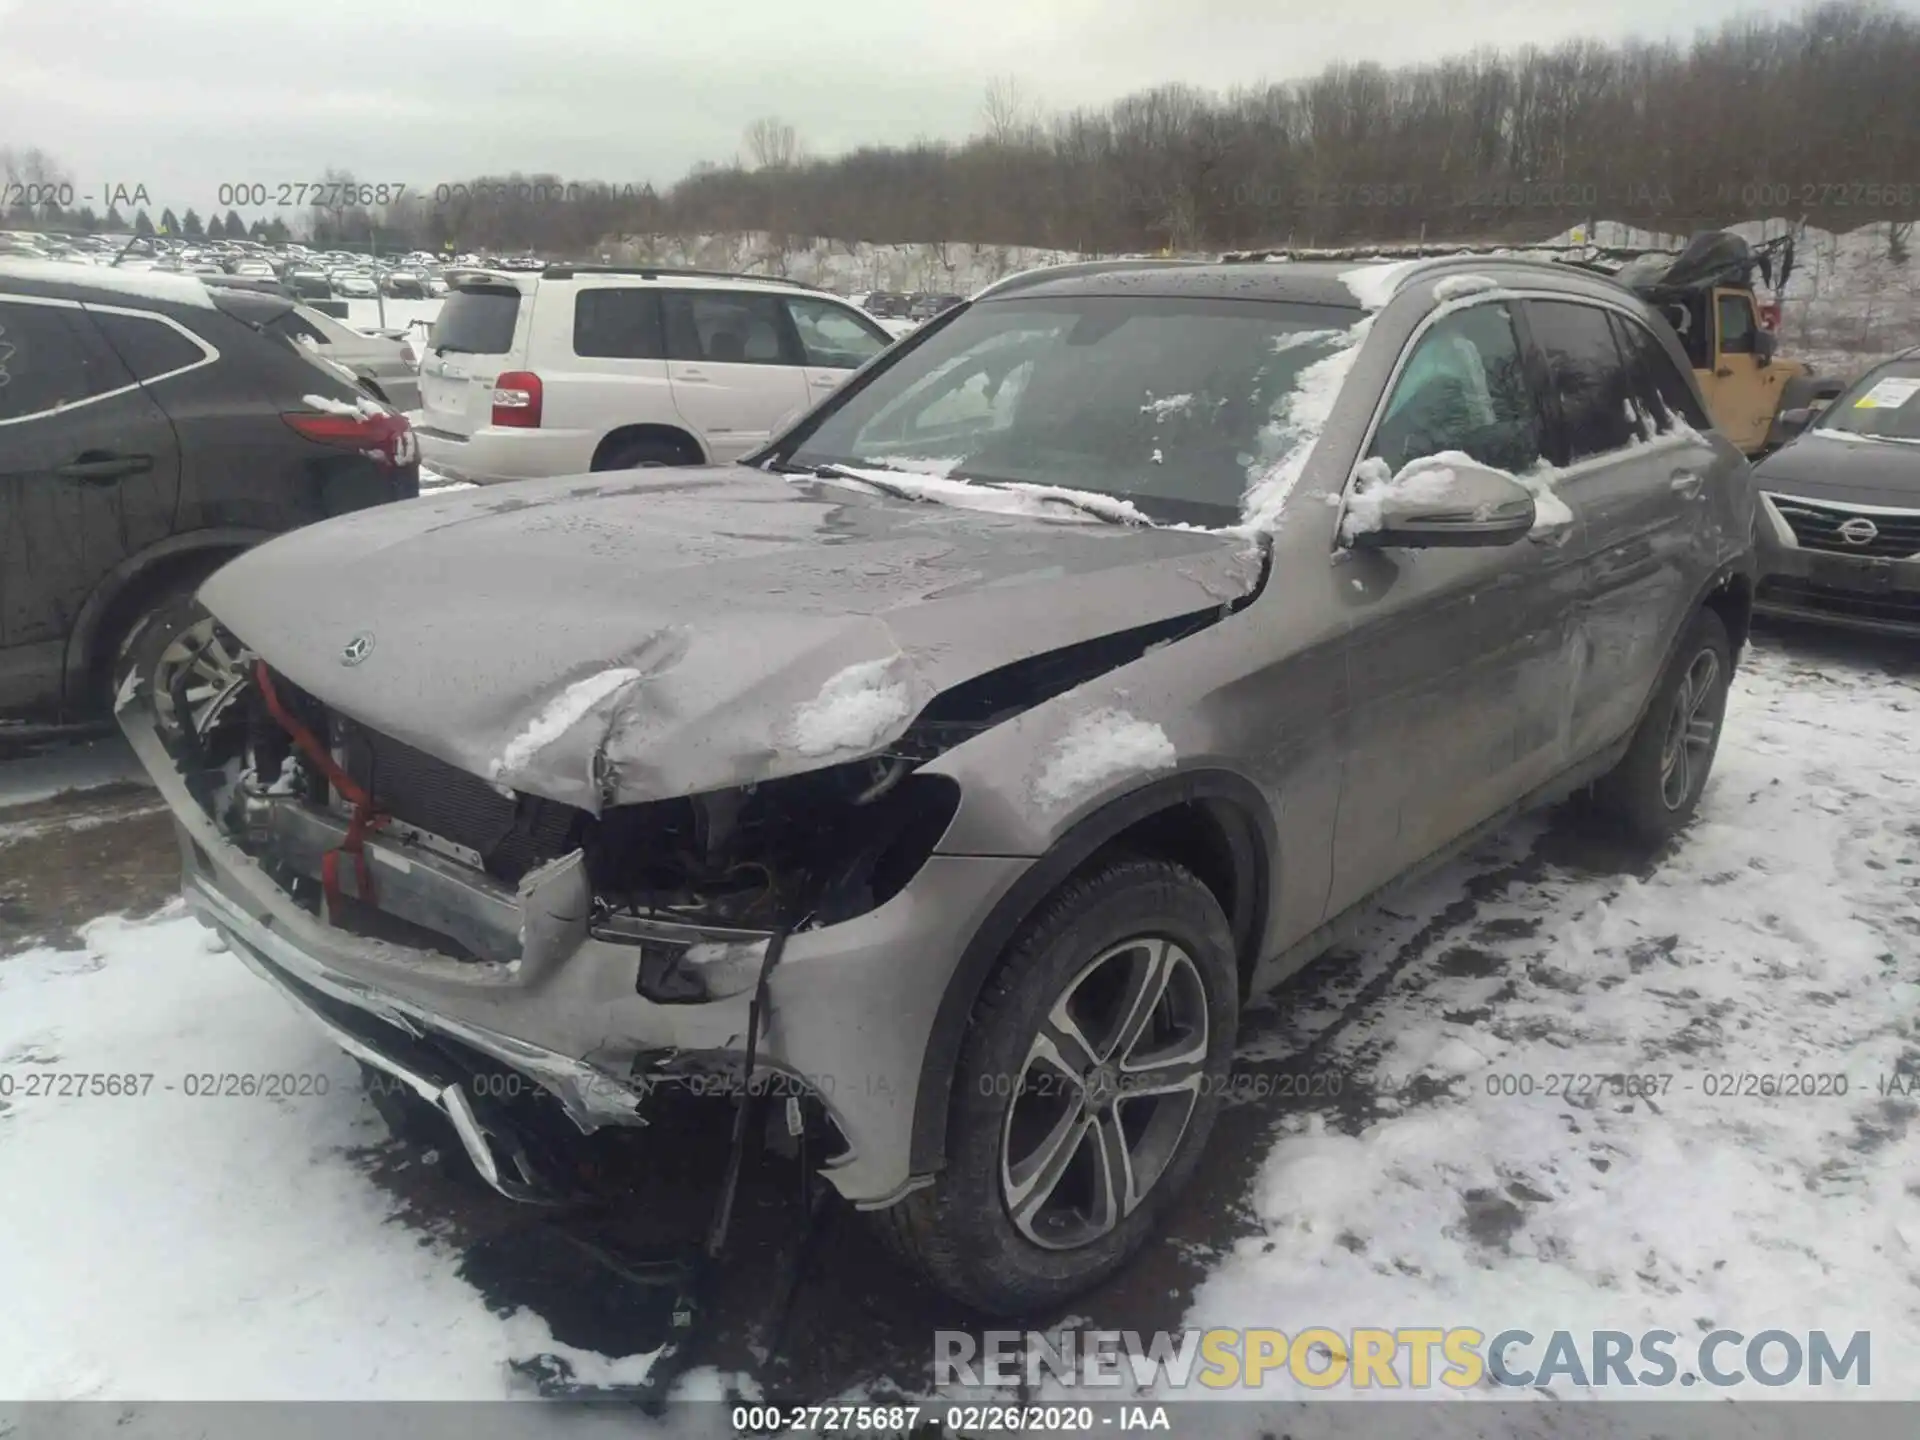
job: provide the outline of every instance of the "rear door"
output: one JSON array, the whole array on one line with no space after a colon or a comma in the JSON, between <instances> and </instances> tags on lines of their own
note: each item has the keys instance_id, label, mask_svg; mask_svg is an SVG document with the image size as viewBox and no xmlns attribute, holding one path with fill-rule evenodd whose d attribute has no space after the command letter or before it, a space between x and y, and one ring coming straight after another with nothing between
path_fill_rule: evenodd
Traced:
<instances>
[{"instance_id":1,"label":"rear door","mask_svg":"<svg viewBox=\"0 0 1920 1440\"><path fill-rule=\"evenodd\" d=\"M1526 324L1545 361L1556 418L1549 451L1559 469L1554 489L1581 521L1585 594L1578 612L1576 670L1571 691L1571 760L1584 759L1631 729L1663 661L1666 639L1690 600L1698 532L1708 522L1707 487L1718 463L1690 391L1678 375L1655 372L1654 357L1673 370L1666 350L1637 319L1609 307L1558 298L1525 302ZM1676 386L1693 418L1675 425Z\"/></svg>"},{"instance_id":2,"label":"rear door","mask_svg":"<svg viewBox=\"0 0 1920 1440\"><path fill-rule=\"evenodd\" d=\"M783 302L797 334L803 354L810 398L816 401L830 393L843 379L892 344L892 338L884 329L845 305L810 296L789 296Z\"/></svg>"},{"instance_id":3,"label":"rear door","mask_svg":"<svg viewBox=\"0 0 1920 1440\"><path fill-rule=\"evenodd\" d=\"M808 405L810 397L798 335L782 306L782 296L774 292L671 289L662 292L669 360L668 367L674 406L684 421L702 439L715 462L733 460L760 446Z\"/></svg>"},{"instance_id":4,"label":"rear door","mask_svg":"<svg viewBox=\"0 0 1920 1440\"><path fill-rule=\"evenodd\" d=\"M588 285L583 280L574 297L570 347L576 361L564 384L547 384L543 423L546 427L582 431L599 436L628 423L670 421L675 412L674 394L669 380L664 321L659 290L650 286Z\"/></svg>"},{"instance_id":5,"label":"rear door","mask_svg":"<svg viewBox=\"0 0 1920 1440\"><path fill-rule=\"evenodd\" d=\"M435 321L420 373L421 429L467 440L476 429L491 423L493 382L501 372L521 367L515 357L524 352L533 300L505 280L493 283L463 285L449 292Z\"/></svg>"},{"instance_id":6,"label":"rear door","mask_svg":"<svg viewBox=\"0 0 1920 1440\"><path fill-rule=\"evenodd\" d=\"M137 381L133 370L82 306L72 301L0 293L0 712L46 712L59 705L66 641L86 600L121 562L172 532L179 484L179 448L169 418ZM132 311L110 317L135 363L151 368L184 353L197 361L205 349L183 329L155 315Z\"/></svg>"}]
</instances>

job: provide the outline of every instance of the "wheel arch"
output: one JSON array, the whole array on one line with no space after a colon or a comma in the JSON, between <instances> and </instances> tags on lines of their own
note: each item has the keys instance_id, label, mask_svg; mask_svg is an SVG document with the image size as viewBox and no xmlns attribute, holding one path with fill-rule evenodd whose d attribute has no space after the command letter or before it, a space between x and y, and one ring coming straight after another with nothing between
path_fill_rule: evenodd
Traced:
<instances>
[{"instance_id":1,"label":"wheel arch","mask_svg":"<svg viewBox=\"0 0 1920 1440\"><path fill-rule=\"evenodd\" d=\"M1079 821L1019 878L971 936L942 996L923 1055L912 1123L909 1169L915 1176L929 1173L943 1166L949 1101L968 1022L986 982L1021 926L1065 881L1119 850L1185 864L1217 896L1233 931L1243 996L1254 971L1272 907L1279 829L1260 788L1234 771L1198 768L1158 779L1116 798Z\"/></svg>"},{"instance_id":2,"label":"wheel arch","mask_svg":"<svg viewBox=\"0 0 1920 1440\"><path fill-rule=\"evenodd\" d=\"M678 425L655 422L622 425L604 435L595 448L589 467L594 471L603 470L606 459L622 446L633 441L656 441L674 446L687 456L692 464L706 463L710 457L702 441L690 431Z\"/></svg>"},{"instance_id":3,"label":"wheel arch","mask_svg":"<svg viewBox=\"0 0 1920 1440\"><path fill-rule=\"evenodd\" d=\"M63 705L70 713L86 708L102 665L111 658L108 652L144 605L182 584L196 584L229 560L258 543L274 538L280 532L237 527L221 527L171 536L123 560L91 592L78 613L68 636L63 663Z\"/></svg>"}]
</instances>

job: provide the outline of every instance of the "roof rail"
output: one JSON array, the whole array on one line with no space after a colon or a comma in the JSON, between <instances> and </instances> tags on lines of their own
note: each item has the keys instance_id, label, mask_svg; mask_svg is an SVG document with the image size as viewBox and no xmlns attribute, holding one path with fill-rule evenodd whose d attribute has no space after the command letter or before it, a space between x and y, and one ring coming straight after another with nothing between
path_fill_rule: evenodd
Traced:
<instances>
[{"instance_id":1,"label":"roof rail","mask_svg":"<svg viewBox=\"0 0 1920 1440\"><path fill-rule=\"evenodd\" d=\"M1464 243L1420 243L1315 249L1283 247L1222 254L1220 263L1248 263L1279 259L1302 261L1378 261L1383 262L1460 257L1509 257L1521 259L1544 254L1557 259L1576 256L1583 258L1626 261L1649 253L1678 254L1678 250L1599 246L1590 244Z\"/></svg>"},{"instance_id":2,"label":"roof rail","mask_svg":"<svg viewBox=\"0 0 1920 1440\"><path fill-rule=\"evenodd\" d=\"M712 270L661 266L622 266L560 263L546 266L539 272L542 278L568 279L578 275L633 275L648 279L664 277L678 278L683 277L738 280L784 286L827 293L820 287L784 277Z\"/></svg>"},{"instance_id":3,"label":"roof rail","mask_svg":"<svg viewBox=\"0 0 1920 1440\"><path fill-rule=\"evenodd\" d=\"M1069 262L1021 271L992 283L971 297L977 301L992 295L1030 287L1050 280L1113 273L1158 269L1208 263L1190 259L1136 257L1136 258Z\"/></svg>"}]
</instances>

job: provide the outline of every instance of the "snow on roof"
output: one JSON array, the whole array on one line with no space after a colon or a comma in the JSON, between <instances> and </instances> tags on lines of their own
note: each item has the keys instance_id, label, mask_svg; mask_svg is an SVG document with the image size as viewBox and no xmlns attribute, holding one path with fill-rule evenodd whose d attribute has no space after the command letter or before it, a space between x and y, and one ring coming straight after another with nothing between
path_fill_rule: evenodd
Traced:
<instances>
[{"instance_id":1,"label":"snow on roof","mask_svg":"<svg viewBox=\"0 0 1920 1440\"><path fill-rule=\"evenodd\" d=\"M0 278L13 278L105 290L138 298L211 309L215 306L204 283L191 276L168 272L131 270L71 262L0 257Z\"/></svg>"},{"instance_id":2,"label":"snow on roof","mask_svg":"<svg viewBox=\"0 0 1920 1440\"><path fill-rule=\"evenodd\" d=\"M1392 297L1405 273L1419 263L1418 261L1398 261L1394 262L1376 262L1342 272L1340 278L1364 308L1372 312L1383 308Z\"/></svg>"}]
</instances>

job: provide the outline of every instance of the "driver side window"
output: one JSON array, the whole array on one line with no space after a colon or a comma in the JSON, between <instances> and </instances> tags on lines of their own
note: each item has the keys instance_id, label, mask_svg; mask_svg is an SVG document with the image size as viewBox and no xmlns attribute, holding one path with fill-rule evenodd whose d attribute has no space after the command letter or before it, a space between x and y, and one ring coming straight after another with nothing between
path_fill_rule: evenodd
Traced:
<instances>
[{"instance_id":1,"label":"driver side window","mask_svg":"<svg viewBox=\"0 0 1920 1440\"><path fill-rule=\"evenodd\" d=\"M1418 339L1396 381L1367 457L1384 461L1395 473L1413 461L1444 452L1462 452L1485 466L1511 473L1523 472L1541 459L1543 439L1539 408L1527 377L1511 315L1505 303L1489 303L1463 309L1439 319Z\"/></svg>"}]
</instances>

